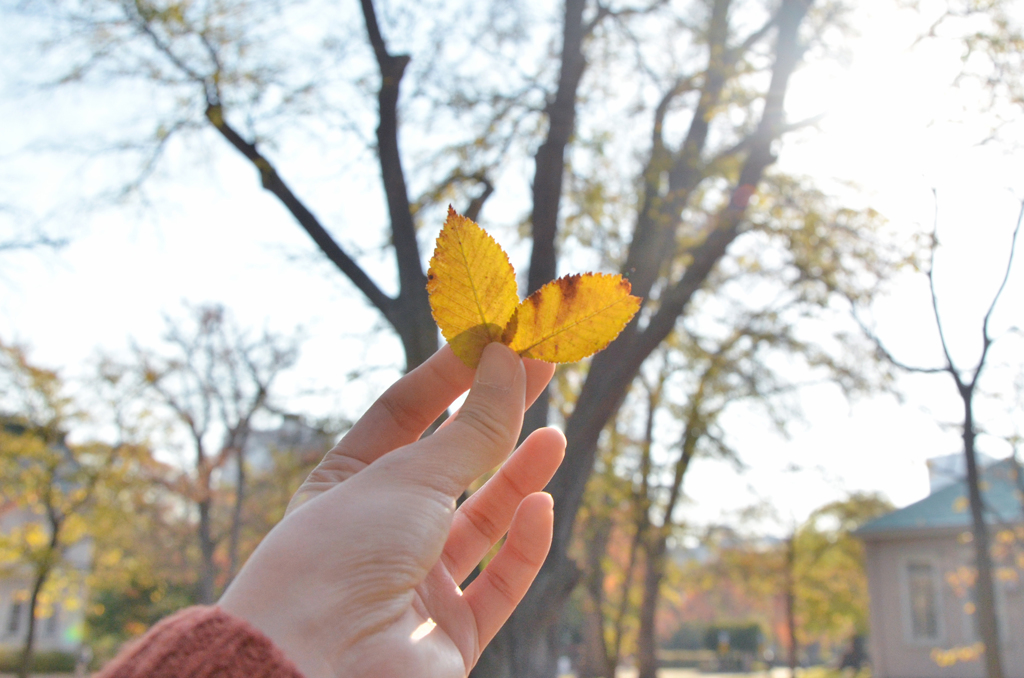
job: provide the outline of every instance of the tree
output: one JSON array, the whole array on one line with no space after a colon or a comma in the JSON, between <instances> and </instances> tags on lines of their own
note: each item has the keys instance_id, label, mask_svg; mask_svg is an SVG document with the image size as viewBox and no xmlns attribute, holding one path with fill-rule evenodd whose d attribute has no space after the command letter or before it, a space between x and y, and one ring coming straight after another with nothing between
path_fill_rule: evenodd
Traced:
<instances>
[{"instance_id":1,"label":"tree","mask_svg":"<svg viewBox=\"0 0 1024 678\"><path fill-rule=\"evenodd\" d=\"M738 461L740 454L729 445L721 420L728 408L743 405L764 409L775 427L784 433L795 413L785 399L806 380L827 379L839 384L848 396L874 387L864 362L855 367L850 355L832 355L828 349L800 338L793 316L813 314L807 299L796 293L788 304L753 310L711 329L708 322L713 313L701 313L703 330L683 322L684 332L666 342L662 357L662 371L653 383L647 385L648 415L640 453L635 531L644 554L643 589L640 617L638 664L641 678L653 678L657 670L656 612L661 596L669 540L678 524L677 508L684 493L684 481L692 460L698 456ZM668 420L655 427L655 413L661 408L678 420L680 431L677 442L657 441L654 432L673 428ZM655 443L664 448L660 461L652 455ZM774 366L786 364L787 376Z\"/></svg>"},{"instance_id":2,"label":"tree","mask_svg":"<svg viewBox=\"0 0 1024 678\"><path fill-rule=\"evenodd\" d=\"M55 249L61 247L67 243L66 239L56 239L46 235L40 234L34 234L27 237L17 237L0 241L0 253L12 252L22 250L28 250L46 247Z\"/></svg>"},{"instance_id":3,"label":"tree","mask_svg":"<svg viewBox=\"0 0 1024 678\"><path fill-rule=\"evenodd\" d=\"M848 396L878 388L887 381L883 368L880 380L870 378L869 363L850 341L841 346L803 338L816 335L809 320L820 316L824 327L833 323L832 315L820 307L821 289L792 285L772 296L771 271L762 270L763 261L751 257L745 266L735 266L716 274L715 309L697 310L648 362L607 435L601 475L593 479L583 511L584 580L596 610L601 611L606 590L610 599L618 591L619 601L608 609L599 625L607 631L598 639L605 662L601 675L612 675L619 662L623 627L632 598L639 598L637 645L640 676L654 675L657 669L656 617L665 576L669 541L679 524L676 510L684 494L683 481L695 455L739 461L739 454L730 447L721 419L727 409L743 405L765 409L770 420L783 433L795 415L795 405L786 395L793 395L802 383L824 379L837 383ZM631 535L626 559L602 554L614 531ZM814 230L820 216L810 195L801 199L803 227ZM606 585L610 573L604 562L615 562L622 571L611 588ZM622 491L614 489L623 483L629 486L630 510L621 509ZM746 298L748 289L757 289L771 301L759 304ZM780 223L769 219L754 226L769 233ZM835 285L852 293L857 286L835 280ZM631 590L635 571L641 584L634 597ZM734 298L728 290L733 284L743 291ZM867 251L856 256L870 261Z\"/></svg>"},{"instance_id":4,"label":"tree","mask_svg":"<svg viewBox=\"0 0 1024 678\"><path fill-rule=\"evenodd\" d=\"M64 383L56 372L33 365L22 348L0 343L0 372L3 414L0 420L0 494L4 515L4 532L0 536L0 565L9 575L28 578L27 605L28 625L17 675L23 678L32 670L38 616L54 616L56 603L84 606L83 591L91 560L91 535L95 534L97 516L110 507L105 500L110 493L124 488L131 475L134 459L145 452L129 445L110 445L98 442L76 444L67 442L68 431L82 416L66 393Z\"/></svg>"},{"instance_id":5,"label":"tree","mask_svg":"<svg viewBox=\"0 0 1024 678\"><path fill-rule=\"evenodd\" d=\"M95 560L90 584L91 602L87 619L88 640L98 661L110 660L125 642L135 639L165 616L196 602L197 584L195 521L183 513L180 495L167 491L162 481L174 477L181 470L155 462L139 474L139 481L116 496L122 519L98 521L95 540L96 549L103 555ZM269 451L271 456L253 460L248 470L238 549L242 562L283 515L291 497L331 443L318 435L315 440L290 434L299 431L307 433L313 430L284 427L255 431L254 436L272 445L261 445L259 451ZM222 534L227 528L228 521L222 504L217 525ZM226 550L222 547L216 553L218 567L226 565ZM225 491L222 498L231 499L230 493Z\"/></svg>"},{"instance_id":6,"label":"tree","mask_svg":"<svg viewBox=\"0 0 1024 678\"><path fill-rule=\"evenodd\" d=\"M690 333L668 345L678 353L683 365L668 366L670 370L685 373L683 378L667 385L672 373L662 372L656 383L648 387L648 414L641 454L638 495L640 500L635 516L638 541L644 553L642 601L639 612L638 666L640 678L655 678L658 667L655 619L665 572L668 542L677 524L676 509L683 494L683 483L692 460L697 454L735 460L737 456L727 443L717 420L729 405L750 398L759 400L772 411L770 400L781 389L761 353L766 349L793 341L784 329L774 325L772 317L779 318L777 312L741 320L732 333L719 342L710 341ZM682 426L682 432L668 459L660 465L652 459L655 415L664 391L685 392L685 401L674 408Z\"/></svg>"},{"instance_id":7,"label":"tree","mask_svg":"<svg viewBox=\"0 0 1024 678\"><path fill-rule=\"evenodd\" d=\"M891 510L891 503L876 494L855 492L815 510L784 538L744 535L729 527L713 526L702 535L701 543L708 556L702 560L695 559L685 564L682 576L685 598L672 616L707 625L755 624L767 630L766 640L782 650L779 657L791 666L799 666L800 648L815 642L832 651L848 643L852 636L868 632L868 595L862 545L851 533L870 519Z\"/></svg>"},{"instance_id":8,"label":"tree","mask_svg":"<svg viewBox=\"0 0 1024 678\"><path fill-rule=\"evenodd\" d=\"M0 235L0 256L27 250L37 250L47 248L53 250L59 249L67 244L67 238L57 236L48 232L38 224L18 224L19 221L23 221L26 217L16 205L0 202L0 218L7 218L12 222L11 233Z\"/></svg>"},{"instance_id":9,"label":"tree","mask_svg":"<svg viewBox=\"0 0 1024 678\"><path fill-rule=\"evenodd\" d=\"M927 31L919 37L918 42L942 40L953 42L961 47L961 69L953 84L959 87L968 81L980 85L982 95L973 106L979 106L973 113L990 127L991 133L985 141L1004 141L1014 145L1021 141L1012 132L1012 125L1018 121L1024 102L1024 80L1020 77L1024 69L1024 25L1013 0L990 0L986 2L975 2L971 0L950 0L923 8L918 0L904 0L904 4L921 12L931 11L930 25Z\"/></svg>"},{"instance_id":10,"label":"tree","mask_svg":"<svg viewBox=\"0 0 1024 678\"><path fill-rule=\"evenodd\" d=\"M792 677L800 663L801 647L815 641L833 649L848 643L861 643L868 632L868 592L863 546L852 534L861 525L893 509L892 503L875 493L852 493L847 497L816 509L778 545L776 556L769 560L768 579L774 582L775 595L780 599L784 618L782 638L787 646L787 661Z\"/></svg>"},{"instance_id":11,"label":"tree","mask_svg":"<svg viewBox=\"0 0 1024 678\"><path fill-rule=\"evenodd\" d=\"M630 628L635 631L635 571L640 553L635 533L629 534L630 513L636 509L636 502L630 498L632 489L616 470L623 442L617 430L609 432L612 440L604 451L604 458L588 484L586 500L581 511L576 551L583 551L578 560L583 570L581 591L582 633L582 646L576 670L580 678L594 678L608 675L618 666Z\"/></svg>"},{"instance_id":12,"label":"tree","mask_svg":"<svg viewBox=\"0 0 1024 678\"><path fill-rule=\"evenodd\" d=\"M803 57L827 51L822 39L836 23L838 8L798 0L742 5L723 0L677 5L659 0L634 5L567 0L556 22L548 23L510 5L503 11L402 6L397 18L382 18L372 0L360 1L361 19L373 58L347 53L338 67L375 80L375 153L383 189L397 293L390 297L331 233L285 179L284 163L273 160L270 120L307 117L332 87L354 95L319 108L361 120L359 88L335 81L328 59L289 65L268 49L286 24L257 1L236 3L108 2L52 7L64 39L87 38L61 83L85 82L92 76L128 78L175 102L146 146L139 180L146 178L172 139L187 132L213 131L257 169L261 181L401 338L408 370L436 349L437 335L427 307L417 222L435 201L459 198L474 217L502 182L516 186L512 172L524 152L534 161L529 204L530 261L527 292L553 278L575 244L590 242L589 254L628 274L646 307L615 344L594 359L565 429L569 442L566 462L550 486L557 505L554 544L545 567L526 600L481 661L477 675L548 676L555 670L554 624L579 574L567 553L586 482L593 468L599 437L623 401L643 363L672 332L735 243L745 239L761 206L756 197L784 134L814 121L787 122L783 109L792 74ZM846 254L831 236L844 225L821 222L810 240L781 231L773 242L795 250L781 273L823 281ZM404 158L431 143L436 150L411 182ZM540 398L529 414L524 434L548 421L548 398ZM556 47L550 59L533 50L528 41L546 30ZM419 145L399 143L399 111L403 128L423 132ZM399 96L410 73L416 73L416 106ZM391 49L390 44L423 45L419 72L411 54ZM813 250L830 253L804 269L798 255ZM409 197L413 183L428 186L417 199ZM453 29L469 37L454 50ZM436 140L429 133L439 127L451 138ZM537 66L509 56L536 55ZM607 178L597 170L616 168Z\"/></svg>"},{"instance_id":13,"label":"tree","mask_svg":"<svg viewBox=\"0 0 1024 678\"><path fill-rule=\"evenodd\" d=\"M152 407L151 418L173 431L166 443L183 451L181 465L168 467L169 473L151 479L186 501L193 512L193 536L199 555L196 601L211 605L241 564L240 548L244 508L248 491L247 442L259 417L273 411L273 390L276 379L294 364L297 354L295 340L266 333L254 339L234 325L223 307L211 306L194 308L190 325L168 318L167 351L159 352L136 348L133 363L119 364L109 359L103 366L103 378L137 396Z\"/></svg>"},{"instance_id":14,"label":"tree","mask_svg":"<svg viewBox=\"0 0 1024 678\"><path fill-rule=\"evenodd\" d=\"M530 592L492 646L491 654L508 657L500 667L489 666L484 656L479 675L545 676L552 674L555 655L547 629L555 622L559 608L550 601L564 599L575 584L579 572L566 556L576 514L602 431L616 413L641 365L675 328L679 320L748 223L750 200L774 158L771 145L787 130L782 106L790 77L805 47L798 36L810 5L802 2L784 2L761 28L739 39L737 27L730 25L730 2L715 2L698 34L707 47L706 62L688 77L676 72L654 109L650 150L638 178L640 189L634 229L622 248L626 251L620 269L628 273L635 293L645 298L645 309L609 348L595 357L565 428L568 444L566 459L549 487L556 501L554 541L549 557ZM759 117L750 118L751 133L739 138L735 146L716 149L709 139L711 111L729 103L727 86L748 66L749 50L775 28L775 44L769 60L770 84L760 94L764 106ZM681 96L692 91L696 101L683 142L672 146L666 134L666 120ZM555 245L534 231L533 252ZM725 184L719 194L708 185L717 180ZM717 195L724 198L718 209L700 210L715 204ZM807 269L810 279L821 279L821 269L814 273ZM567 28L574 21L567 3ZM569 50L573 43L567 37L562 50ZM563 51L563 63L576 56ZM721 174L721 163L732 167Z\"/></svg>"},{"instance_id":15,"label":"tree","mask_svg":"<svg viewBox=\"0 0 1024 678\"><path fill-rule=\"evenodd\" d=\"M787 564L792 582L793 618L791 625L804 642L812 640L825 641L834 648L853 638L867 636L869 623L867 581L862 543L852 535L855 530L870 520L893 510L893 505L886 499L874 493L852 493L847 497L816 509L787 543Z\"/></svg>"},{"instance_id":16,"label":"tree","mask_svg":"<svg viewBox=\"0 0 1024 678\"><path fill-rule=\"evenodd\" d=\"M962 436L976 569L976 594L979 635L985 648L985 669L987 678L1003 678L1003 670L993 580L992 547L985 516L986 510L980 486L976 447L976 441L979 431L975 420L974 401L990 350L996 338L991 333L990 322L1013 267L1015 250L1024 214L1024 200L1012 235L1006 266L1001 282L988 306L981 324L981 352L971 367L962 367L952 356L947 338L947 328L941 316L935 281L935 256L939 248L937 207L930 243L931 257L927 272L932 309L945 363L940 367L923 367L907 363L896 358L879 338L873 335L879 355L907 371L926 374L947 374L952 380L963 407Z\"/></svg>"}]
</instances>

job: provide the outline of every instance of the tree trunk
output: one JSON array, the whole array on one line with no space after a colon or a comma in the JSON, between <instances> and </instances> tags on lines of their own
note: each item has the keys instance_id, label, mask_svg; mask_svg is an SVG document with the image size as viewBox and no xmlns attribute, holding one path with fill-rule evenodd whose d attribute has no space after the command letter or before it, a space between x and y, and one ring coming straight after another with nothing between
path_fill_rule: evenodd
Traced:
<instances>
[{"instance_id":1,"label":"tree trunk","mask_svg":"<svg viewBox=\"0 0 1024 678\"><path fill-rule=\"evenodd\" d=\"M690 411L682 438L680 456L676 463L672 484L659 527L652 525L648 517L644 531L645 537L646 564L641 609L638 648L639 678L656 678L658 667L656 617L658 603L660 599L660 586L665 574L667 550L667 539L673 524L672 518L675 507L682 492L682 484L690 462L696 451L699 438L700 405L704 397L703 391L691 396ZM648 450L652 442L651 433L653 423L654 407L653 402L648 422ZM649 515L645 510L644 517Z\"/></svg>"},{"instance_id":2,"label":"tree trunk","mask_svg":"<svg viewBox=\"0 0 1024 678\"><path fill-rule=\"evenodd\" d=\"M555 244L565 168L565 152L575 128L577 92L586 64L582 49L584 35L583 16L586 0L566 0L563 27L563 42L559 80L554 99L547 108L549 123L547 138L536 153L532 197L531 232L533 241L528 272L528 294L532 293L557 276L557 254ZM533 431L548 424L550 396L545 388L526 414L522 432L523 439Z\"/></svg>"},{"instance_id":3,"label":"tree trunk","mask_svg":"<svg viewBox=\"0 0 1024 678\"><path fill-rule=\"evenodd\" d=\"M608 678L614 678L618 666L621 660L621 650L624 633L625 621L630 605L630 599L629 592L631 588L636 567L638 561L641 541L644 533L642 528L639 524L631 542L627 568L623 577L622 593L614 620L612 645L607 654Z\"/></svg>"},{"instance_id":4,"label":"tree trunk","mask_svg":"<svg viewBox=\"0 0 1024 678\"><path fill-rule=\"evenodd\" d=\"M605 574L602 562L607 549L608 539L611 528L611 520L604 518L592 518L585 545L586 568L587 572L584 583L588 595L589 609L584 610L584 632L583 647L576 671L578 678L614 678L614 667L608 672L609 649L606 642L604 624L604 584Z\"/></svg>"},{"instance_id":5,"label":"tree trunk","mask_svg":"<svg viewBox=\"0 0 1024 678\"><path fill-rule=\"evenodd\" d=\"M642 602L640 610L638 645L638 678L656 678L658 669L657 648L656 617L657 607L660 596L660 586L664 577L666 541L663 529L660 534L652 534L653 539L647 540Z\"/></svg>"},{"instance_id":6,"label":"tree trunk","mask_svg":"<svg viewBox=\"0 0 1024 678\"><path fill-rule=\"evenodd\" d=\"M972 402L973 384L960 386L960 393L965 407L963 436L974 546L977 572L976 597L979 632L985 647L985 669L987 678L1003 678L1003 671L992 572L992 565L989 536L984 517L984 504L981 494L975 447L975 437Z\"/></svg>"},{"instance_id":7,"label":"tree trunk","mask_svg":"<svg viewBox=\"0 0 1024 678\"><path fill-rule=\"evenodd\" d=\"M401 81L411 57L404 54L392 55L389 51L378 24L372 0L360 0L369 39L379 67L381 82L378 94L379 122L377 129L377 150L386 197L400 285L399 293L390 313L385 315L399 334L406 357L406 371L410 371L430 357L438 348L437 332L429 304L426 283L401 157L398 139L399 126L397 110Z\"/></svg>"},{"instance_id":8,"label":"tree trunk","mask_svg":"<svg viewBox=\"0 0 1024 678\"><path fill-rule=\"evenodd\" d=\"M263 187L277 197L324 254L357 288L391 325L401 340L406 360L406 371L410 371L431 356L438 348L437 332L430 310L423 267L398 142L399 125L397 108L402 77L410 59L409 55L389 53L378 25L373 0L360 0L367 34L379 67L381 82L378 92L379 114L377 132L377 149L383 187L385 191L399 281L399 292L396 298L388 297L353 258L337 243L312 212L291 190L272 163L260 151L255 142L246 141L227 121L222 103L218 100L208 100L206 118L224 138L254 165L259 173Z\"/></svg>"},{"instance_id":9,"label":"tree trunk","mask_svg":"<svg viewBox=\"0 0 1024 678\"><path fill-rule=\"evenodd\" d=\"M244 505L247 491L246 448L249 435L251 418L263 405L263 397L259 396L249 412L242 420L240 424L233 429L226 442L227 447L233 451L236 463L235 496L229 538L228 583L235 576L240 565L240 544Z\"/></svg>"},{"instance_id":10,"label":"tree trunk","mask_svg":"<svg viewBox=\"0 0 1024 678\"><path fill-rule=\"evenodd\" d=\"M240 557L239 552L245 495L247 491L247 477L243 447L237 447L235 457L237 465L235 483L235 500L232 509L232 516L229 537L229 550L228 575L229 581L237 573Z\"/></svg>"},{"instance_id":11,"label":"tree trunk","mask_svg":"<svg viewBox=\"0 0 1024 678\"><path fill-rule=\"evenodd\" d=\"M795 678L798 664L798 654L799 650L796 633L795 596L795 551L796 535L795 530L786 543L786 549L784 584L784 592L787 632L789 636L789 645L788 662L791 678Z\"/></svg>"},{"instance_id":12,"label":"tree trunk","mask_svg":"<svg viewBox=\"0 0 1024 678\"><path fill-rule=\"evenodd\" d=\"M49 516L51 533L46 560L36 571L28 607L28 623L26 636L21 655L18 671L18 678L26 678L31 674L34 655L34 646L36 626L36 611L40 593L48 578L60 544L63 519L51 506L49 510Z\"/></svg>"},{"instance_id":13,"label":"tree trunk","mask_svg":"<svg viewBox=\"0 0 1024 678\"><path fill-rule=\"evenodd\" d=\"M212 534L212 528L210 511L211 507L211 501L208 497L198 502L199 518L197 533L201 556L200 570L197 594L199 604L211 605L216 602L215 588L216 578L216 568L214 560L215 545ZM211 491L207 487L206 492Z\"/></svg>"},{"instance_id":14,"label":"tree trunk","mask_svg":"<svg viewBox=\"0 0 1024 678\"><path fill-rule=\"evenodd\" d=\"M18 671L18 678L26 678L31 675L34 656L34 646L36 626L36 612L39 595L50 573L50 569L47 565L37 571L30 596L28 610L28 624L26 637L21 654Z\"/></svg>"}]
</instances>

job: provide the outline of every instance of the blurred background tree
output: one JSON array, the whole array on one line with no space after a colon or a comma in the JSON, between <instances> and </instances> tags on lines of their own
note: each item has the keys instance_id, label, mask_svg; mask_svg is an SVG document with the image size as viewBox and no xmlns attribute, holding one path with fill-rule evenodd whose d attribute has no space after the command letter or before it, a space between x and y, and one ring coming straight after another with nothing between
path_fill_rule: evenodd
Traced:
<instances>
[{"instance_id":1,"label":"blurred background tree","mask_svg":"<svg viewBox=\"0 0 1024 678\"><path fill-rule=\"evenodd\" d=\"M92 559L98 555L94 543L103 522L130 522L126 514L117 512L111 499L131 484L138 463L149 451L132 445L97 442L70 443L67 434L87 415L75 405L58 373L33 364L22 347L0 343L0 520L0 573L25 585L27 628L17 674L23 678L32 671L39 619L57 618L60 608L69 611L85 607Z\"/></svg>"},{"instance_id":2,"label":"blurred background tree","mask_svg":"<svg viewBox=\"0 0 1024 678\"><path fill-rule=\"evenodd\" d=\"M152 418L162 451L178 453L163 468L166 473L152 479L185 504L195 533L182 553L192 553L198 548L198 574L196 602L213 604L247 554L241 553L245 513L250 489L250 440L261 417L266 421L273 420L276 380L294 364L298 350L297 339L264 333L253 338L236 326L223 307L205 306L191 309L188 320L167 318L166 346L157 350L136 348L134 361L121 365L109 359L102 364L102 378L135 398L137 419ZM266 471L273 466L273 458L255 461ZM324 444L321 439L300 442Z\"/></svg>"}]
</instances>

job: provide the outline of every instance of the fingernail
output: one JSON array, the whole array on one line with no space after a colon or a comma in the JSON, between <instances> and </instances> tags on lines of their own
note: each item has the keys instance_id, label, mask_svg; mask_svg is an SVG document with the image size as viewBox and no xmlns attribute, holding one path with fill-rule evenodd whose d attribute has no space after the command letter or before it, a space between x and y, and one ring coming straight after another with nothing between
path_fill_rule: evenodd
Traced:
<instances>
[{"instance_id":1,"label":"fingernail","mask_svg":"<svg viewBox=\"0 0 1024 678\"><path fill-rule=\"evenodd\" d=\"M492 343L485 348L478 366L475 381L479 384L508 391L512 386L519 368L520 359L509 349L500 343Z\"/></svg>"}]
</instances>

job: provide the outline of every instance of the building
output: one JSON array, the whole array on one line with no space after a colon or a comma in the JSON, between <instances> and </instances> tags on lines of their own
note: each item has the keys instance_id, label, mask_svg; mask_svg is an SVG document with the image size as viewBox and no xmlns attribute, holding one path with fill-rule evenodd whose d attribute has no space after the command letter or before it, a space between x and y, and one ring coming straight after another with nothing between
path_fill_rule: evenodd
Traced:
<instances>
[{"instance_id":1,"label":"building","mask_svg":"<svg viewBox=\"0 0 1024 678\"><path fill-rule=\"evenodd\" d=\"M869 522L854 533L864 542L871 609L870 653L874 678L981 678L984 674L973 598L974 566L971 524L966 482L955 458L946 457L928 463L932 478L932 493L920 501ZM1024 481L1013 458L986 465L981 471L981 486L995 559L996 601L1006 678L1024 678L1024 510ZM960 472L953 482L937 476Z\"/></svg>"},{"instance_id":2,"label":"building","mask_svg":"<svg viewBox=\"0 0 1024 678\"><path fill-rule=\"evenodd\" d=\"M277 429L254 429L249 432L245 445L245 457L249 466L258 471L268 472L274 469L273 454L283 452L287 452L307 462L317 462L333 447L336 437L316 427L308 425L297 415L285 415Z\"/></svg>"}]
</instances>

